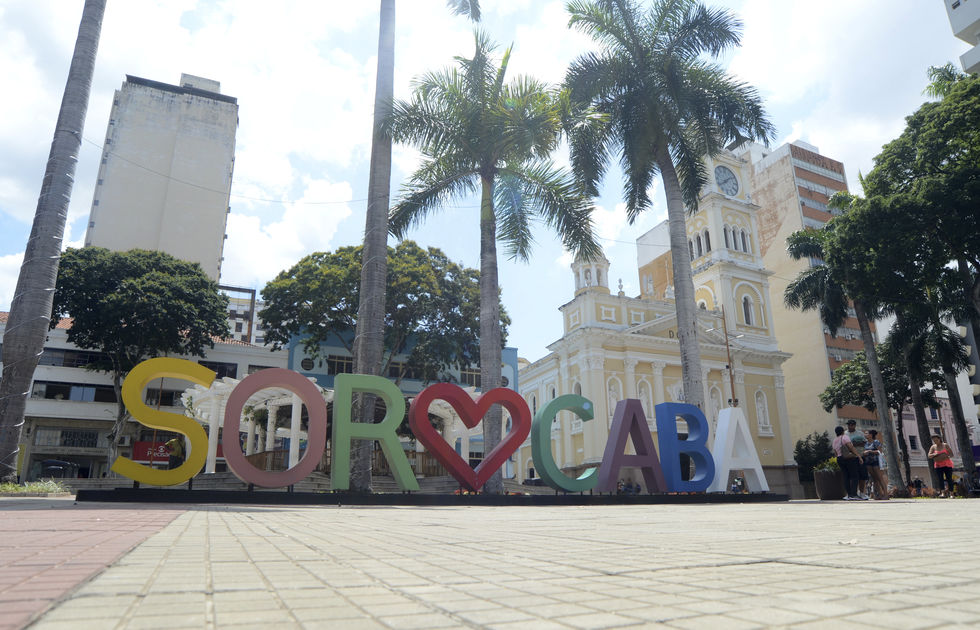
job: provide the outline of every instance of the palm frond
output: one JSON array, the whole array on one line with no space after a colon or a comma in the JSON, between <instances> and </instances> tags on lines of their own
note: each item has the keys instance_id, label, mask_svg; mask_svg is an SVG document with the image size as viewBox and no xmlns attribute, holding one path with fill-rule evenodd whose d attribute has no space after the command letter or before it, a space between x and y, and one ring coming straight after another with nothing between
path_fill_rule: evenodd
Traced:
<instances>
[{"instance_id":1,"label":"palm frond","mask_svg":"<svg viewBox=\"0 0 980 630\"><path fill-rule=\"evenodd\" d=\"M407 230L422 222L428 214L438 209L451 199L463 197L476 192L478 183L478 173L470 164L455 162L446 157L438 160L427 160L416 172L402 191L398 201L389 214L389 233L401 239Z\"/></svg>"},{"instance_id":2,"label":"palm frond","mask_svg":"<svg viewBox=\"0 0 980 630\"><path fill-rule=\"evenodd\" d=\"M447 5L454 15L467 17L474 22L479 22L482 18L479 0L447 0Z\"/></svg>"},{"instance_id":3,"label":"palm frond","mask_svg":"<svg viewBox=\"0 0 980 630\"><path fill-rule=\"evenodd\" d=\"M787 253L793 260L814 259L823 259L825 254L824 245L825 234L813 228L807 228L793 233L787 238Z\"/></svg>"},{"instance_id":4,"label":"palm frond","mask_svg":"<svg viewBox=\"0 0 980 630\"><path fill-rule=\"evenodd\" d=\"M593 206L589 197L585 195L573 176L565 170L557 168L549 161L540 160L517 166L509 165L501 170L501 177L511 177L521 183L527 211L538 216L558 234L566 249L587 257L596 257L602 252L594 234L592 216Z\"/></svg>"},{"instance_id":5,"label":"palm frond","mask_svg":"<svg viewBox=\"0 0 980 630\"><path fill-rule=\"evenodd\" d=\"M531 229L531 221L534 215L529 210L523 182L512 175L506 175L498 178L494 185L493 197L497 223L497 238L505 244L505 252L509 258L528 262L534 241Z\"/></svg>"}]
</instances>

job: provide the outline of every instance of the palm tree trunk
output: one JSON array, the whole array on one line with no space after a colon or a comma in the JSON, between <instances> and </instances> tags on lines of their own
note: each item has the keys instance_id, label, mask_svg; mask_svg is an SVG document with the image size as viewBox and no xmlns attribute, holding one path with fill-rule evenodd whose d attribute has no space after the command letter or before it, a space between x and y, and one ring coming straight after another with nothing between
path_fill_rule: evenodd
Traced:
<instances>
[{"instance_id":1,"label":"palm tree trunk","mask_svg":"<svg viewBox=\"0 0 980 630\"><path fill-rule=\"evenodd\" d=\"M888 481L899 493L903 493L905 486L902 482L897 453L895 434L891 421L885 386L878 359L867 311L862 302L858 300L854 300L853 304L860 328L875 401L876 409L882 429L881 433L883 437L887 460L887 469Z\"/></svg>"},{"instance_id":2,"label":"palm tree trunk","mask_svg":"<svg viewBox=\"0 0 980 630\"><path fill-rule=\"evenodd\" d=\"M48 331L61 247L87 108L106 0L86 0L46 168L30 237L26 247L3 339L3 374L0 383L0 480L15 477L26 402L34 372Z\"/></svg>"},{"instance_id":3,"label":"palm tree trunk","mask_svg":"<svg viewBox=\"0 0 980 630\"><path fill-rule=\"evenodd\" d=\"M910 395L915 416L920 445L920 448L927 450L930 444L931 435L924 409L920 387L921 381L917 368L906 352L905 357L909 381ZM940 482L939 476L934 468L929 465L931 486L938 489Z\"/></svg>"},{"instance_id":4,"label":"palm tree trunk","mask_svg":"<svg viewBox=\"0 0 980 630\"><path fill-rule=\"evenodd\" d=\"M480 357L481 391L485 392L499 386L501 374L502 348L499 306L499 288L496 249L496 224L493 203L493 179L483 178L482 183L480 234ZM501 440L502 424L502 411L499 405L494 405L483 419L484 447L485 458ZM498 469L484 486L483 491L489 494L499 494L503 493L502 473Z\"/></svg>"},{"instance_id":5,"label":"palm tree trunk","mask_svg":"<svg viewBox=\"0 0 980 630\"><path fill-rule=\"evenodd\" d=\"M369 185L359 298L358 319L355 332L354 351L354 369L355 373L380 375L383 354L385 301L386 295L388 217L391 171L391 139L381 131L381 123L389 116L393 97L395 15L395 0L381 0L377 74ZM351 491L371 493L373 441L359 440L351 445ZM358 395L355 399L354 418L361 422L375 422L375 397L371 395Z\"/></svg>"},{"instance_id":6,"label":"palm tree trunk","mask_svg":"<svg viewBox=\"0 0 980 630\"><path fill-rule=\"evenodd\" d=\"M902 410L900 406L896 411L896 428L898 439L899 449L901 456L901 461L905 475L905 488L911 483L911 472L908 449L904 429L904 424L902 420Z\"/></svg>"},{"instance_id":7,"label":"palm tree trunk","mask_svg":"<svg viewBox=\"0 0 980 630\"><path fill-rule=\"evenodd\" d=\"M659 149L658 160L667 200L668 220L677 322L677 331L685 402L704 409L701 361L696 326L697 310L686 228L685 208L680 183L670 156L666 149Z\"/></svg>"},{"instance_id":8,"label":"palm tree trunk","mask_svg":"<svg viewBox=\"0 0 980 630\"><path fill-rule=\"evenodd\" d=\"M943 359L943 372L955 427L957 444L960 451L963 467L967 474L972 474L976 467L967 425L961 401L959 389L956 380L956 373L948 359Z\"/></svg>"}]
</instances>

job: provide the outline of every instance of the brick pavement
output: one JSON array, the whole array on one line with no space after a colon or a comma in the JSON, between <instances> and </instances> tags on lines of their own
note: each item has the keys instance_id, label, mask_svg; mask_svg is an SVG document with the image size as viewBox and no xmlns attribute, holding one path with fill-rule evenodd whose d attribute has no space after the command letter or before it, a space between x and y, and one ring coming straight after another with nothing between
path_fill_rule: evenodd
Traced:
<instances>
[{"instance_id":1,"label":"brick pavement","mask_svg":"<svg viewBox=\"0 0 980 630\"><path fill-rule=\"evenodd\" d=\"M169 506L140 510L75 505L72 497L56 499L0 499L0 630L22 627L38 614L104 569L149 536L157 532L185 510Z\"/></svg>"},{"instance_id":2,"label":"brick pavement","mask_svg":"<svg viewBox=\"0 0 980 630\"><path fill-rule=\"evenodd\" d=\"M887 502L796 502L787 504L509 508L321 507L197 507L187 511L46 614L32 627L42 630L90 628L450 628L759 628L964 628L980 626L980 588L977 581L978 562L972 532L980 515L980 500L895 500Z\"/></svg>"}]
</instances>

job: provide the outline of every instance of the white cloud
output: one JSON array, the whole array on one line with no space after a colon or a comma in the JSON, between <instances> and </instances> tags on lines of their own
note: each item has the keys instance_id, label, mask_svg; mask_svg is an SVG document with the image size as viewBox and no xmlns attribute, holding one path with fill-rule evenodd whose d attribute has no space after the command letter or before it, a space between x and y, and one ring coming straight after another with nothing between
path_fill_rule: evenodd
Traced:
<instances>
[{"instance_id":1,"label":"white cloud","mask_svg":"<svg viewBox=\"0 0 980 630\"><path fill-rule=\"evenodd\" d=\"M331 249L331 242L340 223L353 214L348 204L323 204L318 201L326 199L350 199L352 191L348 182L334 183L325 180L306 180L303 197L297 202L287 204L279 220L263 223L259 217L235 212L229 215L227 230L229 237L226 243L222 268L222 283L260 288L282 270L289 268L304 256L314 251L325 251Z\"/></svg>"},{"instance_id":2,"label":"white cloud","mask_svg":"<svg viewBox=\"0 0 980 630\"><path fill-rule=\"evenodd\" d=\"M17 253L4 256L0 256L0 310L7 311L9 310L18 278L21 266L24 256L24 252Z\"/></svg>"}]
</instances>

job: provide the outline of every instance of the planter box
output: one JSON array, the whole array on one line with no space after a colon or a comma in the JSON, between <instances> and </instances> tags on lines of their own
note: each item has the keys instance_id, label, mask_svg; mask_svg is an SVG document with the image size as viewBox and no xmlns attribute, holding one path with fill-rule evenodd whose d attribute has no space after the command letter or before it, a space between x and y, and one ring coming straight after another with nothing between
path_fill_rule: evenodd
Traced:
<instances>
[{"instance_id":1,"label":"planter box","mask_svg":"<svg viewBox=\"0 0 980 630\"><path fill-rule=\"evenodd\" d=\"M814 471L814 481L817 497L821 500L842 500L846 492L842 472L838 470L836 471Z\"/></svg>"}]
</instances>

